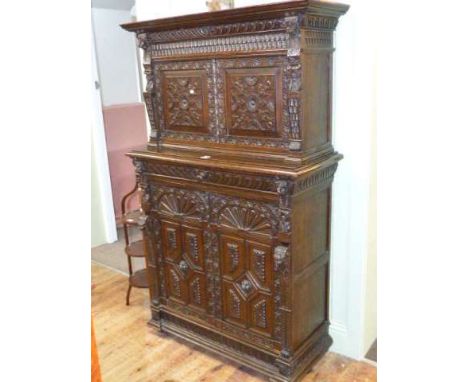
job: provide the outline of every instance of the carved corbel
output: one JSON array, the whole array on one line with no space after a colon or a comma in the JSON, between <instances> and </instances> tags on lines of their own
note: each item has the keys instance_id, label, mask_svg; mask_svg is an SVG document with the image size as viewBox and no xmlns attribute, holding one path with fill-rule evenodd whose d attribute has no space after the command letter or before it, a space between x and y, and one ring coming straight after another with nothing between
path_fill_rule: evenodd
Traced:
<instances>
[{"instance_id":1,"label":"carved corbel","mask_svg":"<svg viewBox=\"0 0 468 382\"><path fill-rule=\"evenodd\" d=\"M299 56L301 51L300 40L300 30L299 28L300 22L298 21L300 17L298 16L290 16L285 18L286 30L289 35L289 45L288 49L287 56Z\"/></svg>"},{"instance_id":2,"label":"carved corbel","mask_svg":"<svg viewBox=\"0 0 468 382\"><path fill-rule=\"evenodd\" d=\"M282 209L286 209L290 207L290 185L288 181L284 180L279 180L275 182L277 187L277 192L279 196L279 207Z\"/></svg>"},{"instance_id":3,"label":"carved corbel","mask_svg":"<svg viewBox=\"0 0 468 382\"><path fill-rule=\"evenodd\" d=\"M280 245L280 246L275 247L274 252L274 266L275 272L279 271L283 266L287 257L288 251L288 247Z\"/></svg>"},{"instance_id":4,"label":"carved corbel","mask_svg":"<svg viewBox=\"0 0 468 382\"><path fill-rule=\"evenodd\" d=\"M137 43L139 48L146 50L149 44L148 45L147 34L145 33L139 33L136 35L137 39Z\"/></svg>"}]
</instances>

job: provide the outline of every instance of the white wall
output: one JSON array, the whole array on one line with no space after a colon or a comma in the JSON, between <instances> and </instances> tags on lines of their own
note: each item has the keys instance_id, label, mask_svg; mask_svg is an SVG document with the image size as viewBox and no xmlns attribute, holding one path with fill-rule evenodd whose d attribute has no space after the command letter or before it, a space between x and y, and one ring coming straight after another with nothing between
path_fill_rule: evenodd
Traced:
<instances>
[{"instance_id":1,"label":"white wall","mask_svg":"<svg viewBox=\"0 0 468 382\"><path fill-rule=\"evenodd\" d=\"M347 14L341 18L336 35L335 69L334 74L334 144L336 149L344 155L344 159L339 165L333 189L331 292L331 332L335 342L332 350L356 358L362 358L367 350L368 337L372 337L376 327L376 322L366 322L366 301L370 310L373 302L371 291L366 286L372 287L369 277L375 279L375 271L372 266L368 266L370 242L375 241L375 230L369 228L369 222L375 223L375 219L370 219L376 206L371 203L371 194L372 132L375 127L375 69L376 39L375 30L372 25L374 19L372 0L349 1L351 7Z\"/></svg>"},{"instance_id":2,"label":"white wall","mask_svg":"<svg viewBox=\"0 0 468 382\"><path fill-rule=\"evenodd\" d=\"M372 15L373 7L371 0L349 0L351 7L349 12L341 18L337 29L334 77L334 144L336 149L344 155L344 159L339 165L333 188L332 232L331 255L331 290L330 313L331 325L330 332L334 340L333 351L355 358L362 358L367 350L367 344L376 333L375 310L375 266L375 252L369 251L375 241L375 229L369 226L369 220L375 224L375 203L371 203L371 164L375 157L371 155L372 142L371 133L375 127L374 108L374 94L375 80L374 76L375 34L372 25L373 19ZM136 18L140 20L205 11L204 1L177 1L162 9L151 0L136 0ZM244 6L274 1L236 0L236 6ZM369 259L369 252L374 256Z\"/></svg>"},{"instance_id":3,"label":"white wall","mask_svg":"<svg viewBox=\"0 0 468 382\"><path fill-rule=\"evenodd\" d=\"M92 40L91 46L92 68L92 74L90 84L90 98L92 114L91 127L91 233L91 247L98 246L105 243L109 243L117 240L117 235L111 189L108 161L105 140L104 126L102 110L101 94L99 90L95 88L95 83L98 79L97 65L96 58L94 40Z\"/></svg>"},{"instance_id":4,"label":"white wall","mask_svg":"<svg viewBox=\"0 0 468 382\"><path fill-rule=\"evenodd\" d=\"M121 10L97 8L92 8L92 18L96 47L99 75L101 86L102 101L104 106L120 104L140 102L141 98L139 86L139 77L138 70L136 41L134 35L122 29L119 24L133 21L129 10Z\"/></svg>"}]
</instances>

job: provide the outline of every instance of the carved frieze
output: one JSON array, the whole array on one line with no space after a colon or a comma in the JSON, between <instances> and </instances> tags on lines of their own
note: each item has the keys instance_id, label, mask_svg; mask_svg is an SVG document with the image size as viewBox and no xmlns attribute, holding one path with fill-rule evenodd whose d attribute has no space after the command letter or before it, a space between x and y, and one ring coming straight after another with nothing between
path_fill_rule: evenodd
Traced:
<instances>
[{"instance_id":1,"label":"carved frieze","mask_svg":"<svg viewBox=\"0 0 468 382\"><path fill-rule=\"evenodd\" d=\"M277 187L275 181L271 177L250 175L213 170L208 171L193 167L187 166L168 165L155 162L148 162L146 165L146 172L155 174L200 181L228 186L253 189L264 191L276 192Z\"/></svg>"},{"instance_id":2,"label":"carved frieze","mask_svg":"<svg viewBox=\"0 0 468 382\"><path fill-rule=\"evenodd\" d=\"M315 48L333 48L333 32L329 31L315 30L309 30L306 29L302 30L303 42L304 48L314 49Z\"/></svg>"},{"instance_id":3,"label":"carved frieze","mask_svg":"<svg viewBox=\"0 0 468 382\"><path fill-rule=\"evenodd\" d=\"M334 30L338 22L338 17L333 17L318 15L310 14L306 14L302 20L302 27L306 28L319 29L325 29Z\"/></svg>"},{"instance_id":4,"label":"carved frieze","mask_svg":"<svg viewBox=\"0 0 468 382\"><path fill-rule=\"evenodd\" d=\"M294 193L300 192L312 187L316 187L320 185L328 182L332 180L337 168L338 164L337 163L318 171L312 172L311 174L304 177L298 180L295 184L294 189Z\"/></svg>"},{"instance_id":5,"label":"carved frieze","mask_svg":"<svg viewBox=\"0 0 468 382\"><path fill-rule=\"evenodd\" d=\"M198 54L212 54L230 52L243 52L269 50L284 50L289 48L289 34L285 33L270 33L268 34L249 35L241 36L229 37L209 38L197 40L181 41L165 43L157 43L151 44L151 59L157 59L163 57L180 56Z\"/></svg>"},{"instance_id":6,"label":"carved frieze","mask_svg":"<svg viewBox=\"0 0 468 382\"><path fill-rule=\"evenodd\" d=\"M218 37L230 35L252 34L265 32L284 31L287 27L287 21L283 18L277 18L279 19L260 20L256 21L235 23L218 25L214 25L165 31L155 32L151 33L147 36L143 33L138 35L139 41L147 41L151 43L200 39L212 37Z\"/></svg>"}]
</instances>

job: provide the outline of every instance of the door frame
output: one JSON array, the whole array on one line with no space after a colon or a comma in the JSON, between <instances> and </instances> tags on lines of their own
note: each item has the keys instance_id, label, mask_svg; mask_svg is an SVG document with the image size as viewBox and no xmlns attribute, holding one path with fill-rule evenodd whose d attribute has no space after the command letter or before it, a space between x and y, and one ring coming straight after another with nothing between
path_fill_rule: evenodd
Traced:
<instances>
[{"instance_id":1,"label":"door frame","mask_svg":"<svg viewBox=\"0 0 468 382\"><path fill-rule=\"evenodd\" d=\"M104 224L105 235L107 243L111 243L118 240L117 231L110 176L106 142L103 116L101 95L96 54L96 49L94 35L94 31L91 25L92 30L91 37L91 56L92 60L91 73L91 111L92 117L91 130L94 146L100 197L102 208L102 217Z\"/></svg>"}]
</instances>

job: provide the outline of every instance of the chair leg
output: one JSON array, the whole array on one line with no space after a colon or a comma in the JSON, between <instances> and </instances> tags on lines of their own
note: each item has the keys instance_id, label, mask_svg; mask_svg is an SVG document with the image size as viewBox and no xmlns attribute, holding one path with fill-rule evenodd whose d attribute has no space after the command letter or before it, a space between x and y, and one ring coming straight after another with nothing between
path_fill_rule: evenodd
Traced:
<instances>
[{"instance_id":1,"label":"chair leg","mask_svg":"<svg viewBox=\"0 0 468 382\"><path fill-rule=\"evenodd\" d=\"M130 305L130 294L132 286L130 284L127 291L126 300L126 304L127 306Z\"/></svg>"}]
</instances>

